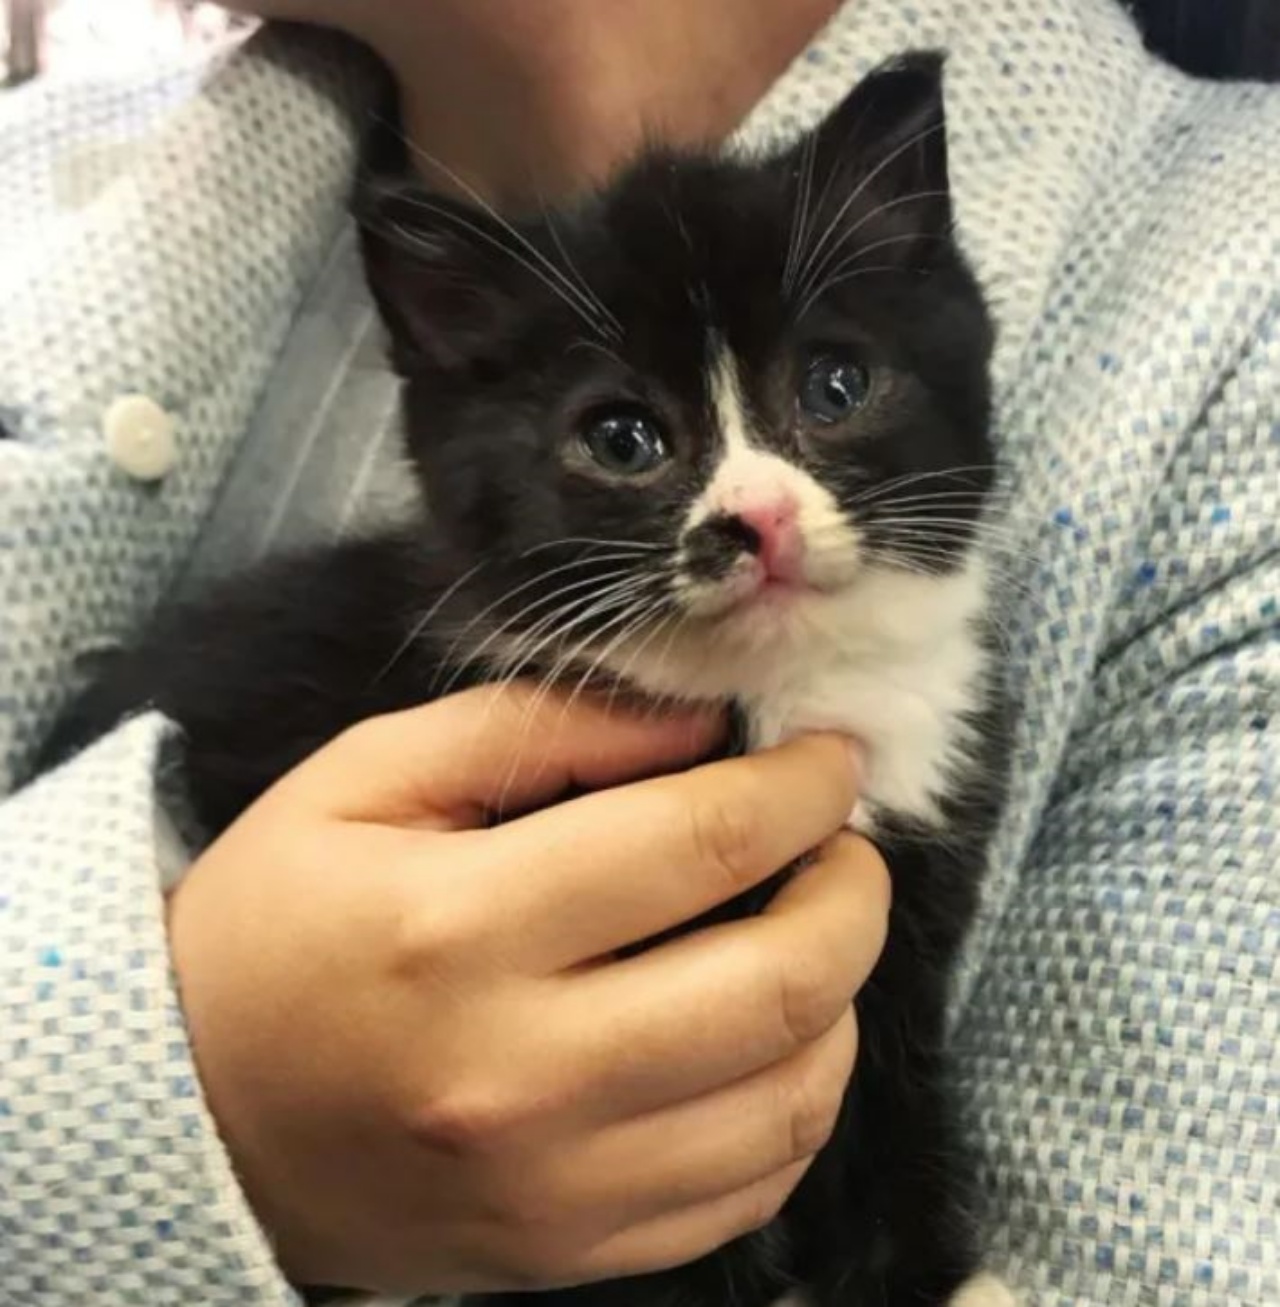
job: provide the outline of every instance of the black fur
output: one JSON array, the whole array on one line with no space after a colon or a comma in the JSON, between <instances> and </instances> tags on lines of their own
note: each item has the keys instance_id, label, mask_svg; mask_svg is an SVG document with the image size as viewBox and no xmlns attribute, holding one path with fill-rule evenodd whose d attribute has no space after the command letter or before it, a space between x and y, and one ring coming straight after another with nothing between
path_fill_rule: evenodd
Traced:
<instances>
[{"instance_id":1,"label":"black fur","mask_svg":"<svg viewBox=\"0 0 1280 1307\"><path fill-rule=\"evenodd\" d=\"M920 55L869 78L809 140L777 158L741 161L653 154L577 209L510 230L480 211L398 186L371 195L365 210L367 268L404 377L408 449L420 477L426 512L400 533L284 559L227 584L201 604L168 614L79 701L49 745L49 763L143 706L156 706L183 727L185 773L197 819L215 834L276 779L350 723L515 669L545 672L571 640L538 648L542 618L587 640L565 663L575 674L619 615L617 606L591 611L618 566L638 576L659 556L670 565L685 512L720 451L705 368L711 341L733 349L752 418L776 451L806 469L844 503L896 476L946 474L945 487L962 487L916 554L870 506L857 517L872 554L943 572L963 558L990 481L988 362L992 335L982 298L951 236L939 59ZM818 1307L937 1307L977 1266L969 1177L948 1088L943 1019L952 962L974 911L977 883L998 798L1001 748L995 699L979 725L988 753L949 801L943 838L887 826L883 842L896 887L888 947L858 1002L861 1054L836 1133L774 1225L692 1265L655 1276L540 1295L543 1307L763 1307L797 1283ZM579 434L600 408L620 403L643 407L665 435L672 457L651 472L627 479L589 464ZM829 348L850 351L867 367L872 398L847 424L821 428L797 417L795 393L807 359ZM810 250L829 226L856 274L808 295L786 277L795 215L807 191L809 223L799 242ZM753 542L742 523L717 521L693 543L690 567L718 576ZM676 612L677 598L652 580L652 620ZM629 560L585 541L634 542ZM502 624L518 647L499 644Z\"/></svg>"},{"instance_id":2,"label":"black fur","mask_svg":"<svg viewBox=\"0 0 1280 1307\"><path fill-rule=\"evenodd\" d=\"M1280 81L1280 9L1273 0L1124 0L1137 17L1149 49L1192 74L1203 77Z\"/></svg>"}]
</instances>

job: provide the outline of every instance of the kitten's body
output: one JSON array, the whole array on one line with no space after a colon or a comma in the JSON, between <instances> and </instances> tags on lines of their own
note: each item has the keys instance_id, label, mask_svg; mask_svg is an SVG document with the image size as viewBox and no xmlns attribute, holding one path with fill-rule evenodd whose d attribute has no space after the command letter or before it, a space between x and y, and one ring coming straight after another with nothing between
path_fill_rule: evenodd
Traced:
<instances>
[{"instance_id":1,"label":"kitten's body","mask_svg":"<svg viewBox=\"0 0 1280 1307\"><path fill-rule=\"evenodd\" d=\"M1001 787L1000 701L986 630L987 586L977 528L993 478L987 428L990 331L982 299L951 239L938 61L924 57L871 80L795 152L759 163L653 157L556 231L545 221L516 230L441 199L395 194L381 204L367 244L369 269L405 375L408 441L431 512L399 533L276 562L191 610L170 614L82 700L51 749L57 755L146 704L183 726L185 773L196 817L215 833L293 764L355 720L518 671L581 685L601 679L662 698L735 700L758 747L815 727L842 729L866 744L869 770L855 822L876 835L893 870L894 900L887 950L857 1001L861 1052L837 1130L776 1223L693 1265L654 1276L544 1295L544 1302L612 1307L764 1307L794 1287L820 1307L941 1307L976 1270L970 1180L948 1093L943 1022L950 971L971 917ZM976 1281L968 1293L995 1305L1001 1292Z\"/></svg>"}]
</instances>

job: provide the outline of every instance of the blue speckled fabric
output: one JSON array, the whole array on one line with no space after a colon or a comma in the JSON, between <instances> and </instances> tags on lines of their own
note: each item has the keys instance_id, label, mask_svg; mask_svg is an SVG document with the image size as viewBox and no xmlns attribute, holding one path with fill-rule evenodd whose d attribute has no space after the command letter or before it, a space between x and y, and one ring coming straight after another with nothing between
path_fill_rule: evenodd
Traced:
<instances>
[{"instance_id":1,"label":"blue speckled fabric","mask_svg":"<svg viewBox=\"0 0 1280 1307\"><path fill-rule=\"evenodd\" d=\"M266 36L224 66L156 71L151 80L59 86L36 83L0 96L0 471L0 792L10 791L72 681L78 656L119 639L180 576L305 292L330 248L345 208L360 123L373 86L369 66L329 39ZM0 1303L5 1307L242 1307L295 1302L242 1196L201 1096L168 966L160 886L171 852L153 790L163 724L140 720L57 774L0 802ZM115 396L137 392L152 396L176 419L177 463L161 484L133 481L108 459L101 418Z\"/></svg>"},{"instance_id":2,"label":"blue speckled fabric","mask_svg":"<svg viewBox=\"0 0 1280 1307\"><path fill-rule=\"evenodd\" d=\"M989 1206L992 1259L1033 1307L1275 1307L1280 1301L1280 730L1280 92L1244 85L1202 86L1152 62L1110 0L852 0L747 125L751 139L794 134L882 57L913 46L947 47L951 153L960 232L998 311L999 438L1012 505L991 552L1004 577L1001 623L1018 707L1012 799L993 854L990 891L957 998L955 1047ZM222 72L217 111L157 109L140 139L169 143L146 170L110 155L138 202L119 223L92 203L68 208L50 183L49 217L23 227L21 260L0 259L0 418L18 437L0 448L0 758L16 775L58 702L76 654L132 623L175 575L242 429L251 402L336 213L350 150L351 79L331 73L323 49L265 46ZM160 724L141 721L0 807L0 1304L285 1304L290 1298L240 1197L198 1093L166 965L159 890L164 827L155 823L151 780ZM104 396L158 387L180 414L181 466L156 490L123 482L106 464L94 429ZM170 221L143 223L198 156L220 181ZM208 244L209 214L257 214L256 239ZM257 151L230 150L266 116L275 128ZM10 111L0 99L0 152L13 158ZM125 281L133 298L125 327L110 312ZM0 212L11 213L13 176L0 177ZM204 323L200 348L188 347L187 323Z\"/></svg>"}]
</instances>

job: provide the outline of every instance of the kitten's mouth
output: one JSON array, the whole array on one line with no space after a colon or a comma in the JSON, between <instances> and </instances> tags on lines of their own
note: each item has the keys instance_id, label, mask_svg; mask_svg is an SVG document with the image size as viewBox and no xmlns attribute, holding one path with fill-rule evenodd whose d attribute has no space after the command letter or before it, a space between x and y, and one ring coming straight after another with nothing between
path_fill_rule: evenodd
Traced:
<instances>
[{"instance_id":1,"label":"kitten's mouth","mask_svg":"<svg viewBox=\"0 0 1280 1307\"><path fill-rule=\"evenodd\" d=\"M807 575L802 559L782 561L772 560L767 564L756 558L743 560L732 582L739 602L746 603L783 597L817 593L819 588Z\"/></svg>"},{"instance_id":2,"label":"kitten's mouth","mask_svg":"<svg viewBox=\"0 0 1280 1307\"><path fill-rule=\"evenodd\" d=\"M701 619L714 619L757 612L763 609L786 608L806 600L833 593L843 587L826 584L811 575L800 559L785 566L767 565L758 558L744 558L738 560L727 575L715 583L698 583L688 595L687 606L690 616Z\"/></svg>"}]
</instances>

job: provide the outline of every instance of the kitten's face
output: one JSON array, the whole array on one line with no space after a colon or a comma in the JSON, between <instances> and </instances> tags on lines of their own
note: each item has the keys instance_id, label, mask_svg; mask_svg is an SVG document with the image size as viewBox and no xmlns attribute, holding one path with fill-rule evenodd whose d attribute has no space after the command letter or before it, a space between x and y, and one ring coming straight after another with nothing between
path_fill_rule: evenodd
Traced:
<instances>
[{"instance_id":1,"label":"kitten's face","mask_svg":"<svg viewBox=\"0 0 1280 1307\"><path fill-rule=\"evenodd\" d=\"M691 656L711 660L710 681L729 694L740 688L746 666L839 627L833 618L887 572L945 577L963 568L993 471L987 432L990 329L981 297L951 241L938 61L925 57L866 81L821 129L782 158L750 163L662 157L642 162L599 199L569 215L512 229L443 199L400 194L385 202L367 238L370 273L407 380L408 439L434 516L470 577L452 599L457 621L473 621L462 647L494 662L607 667L657 691L689 686Z\"/></svg>"}]
</instances>

